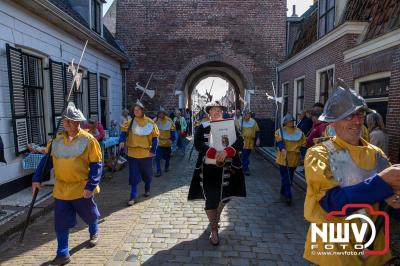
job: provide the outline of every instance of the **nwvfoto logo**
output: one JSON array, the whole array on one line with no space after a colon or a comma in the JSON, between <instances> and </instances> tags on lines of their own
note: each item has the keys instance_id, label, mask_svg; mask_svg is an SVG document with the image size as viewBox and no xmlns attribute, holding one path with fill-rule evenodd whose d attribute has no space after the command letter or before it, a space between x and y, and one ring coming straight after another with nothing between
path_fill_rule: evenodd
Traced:
<instances>
[{"instance_id":1,"label":"nwvfoto logo","mask_svg":"<svg viewBox=\"0 0 400 266\"><path fill-rule=\"evenodd\" d=\"M344 219L349 223L323 223L319 226L315 223L311 223L311 250L319 248L317 241L317 236L321 239L325 250L331 250L338 246L344 250L351 245L355 250L364 251L364 255L368 256L371 255L381 255L386 254L389 250L389 217L387 213L383 211L375 211L371 205L367 204L348 204L343 207L341 211L334 211L327 214L326 219L329 220L335 216L345 216L348 209L365 209L369 210L369 216L364 214L356 213L348 216ZM385 239L385 245L383 250L376 250L368 249L373 244L379 229L375 227L375 225L370 216L380 216L384 219ZM357 244L350 244L350 239L352 233ZM362 223L349 222L355 219L359 219Z\"/></svg>"}]
</instances>

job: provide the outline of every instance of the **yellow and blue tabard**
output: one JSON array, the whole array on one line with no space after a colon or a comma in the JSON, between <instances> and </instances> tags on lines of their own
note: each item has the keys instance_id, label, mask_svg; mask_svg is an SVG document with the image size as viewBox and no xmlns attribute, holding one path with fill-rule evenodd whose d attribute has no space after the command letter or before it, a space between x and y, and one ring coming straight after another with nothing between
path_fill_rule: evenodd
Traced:
<instances>
[{"instance_id":1,"label":"yellow and blue tabard","mask_svg":"<svg viewBox=\"0 0 400 266\"><path fill-rule=\"evenodd\" d=\"M171 147L172 144L171 139L171 135L175 130L175 125L171 119L171 118L165 116L164 118L158 118L156 124L158 128L160 133L159 135L159 139L158 146L163 147Z\"/></svg>"},{"instance_id":2,"label":"yellow and blue tabard","mask_svg":"<svg viewBox=\"0 0 400 266\"><path fill-rule=\"evenodd\" d=\"M70 139L68 137L66 132L60 133L52 142L52 152L51 152L55 177L55 183L53 191L54 198L62 200L72 200L82 198L84 190L88 180L89 168L90 163L102 163L102 155L100 146L98 142L91 134L81 128L77 135ZM94 189L94 193L98 193L100 190L99 185Z\"/></svg>"},{"instance_id":3,"label":"yellow and blue tabard","mask_svg":"<svg viewBox=\"0 0 400 266\"><path fill-rule=\"evenodd\" d=\"M132 123L126 144L128 148L128 156L134 158L140 159L141 158L146 158L150 156L150 151L152 143L152 139L155 137L158 138L160 133L158 128L155 122L151 119L146 116L140 117L135 117ZM127 132L132 120L129 120L121 126L121 132Z\"/></svg>"},{"instance_id":4,"label":"yellow and blue tabard","mask_svg":"<svg viewBox=\"0 0 400 266\"><path fill-rule=\"evenodd\" d=\"M236 120L236 126L239 131L241 131L242 135L244 139L244 145L243 149L253 149L254 147L254 142L256 137L256 133L260 130L259 129L257 122L252 118L246 121L247 120L241 120L244 118L239 118L241 119Z\"/></svg>"},{"instance_id":5,"label":"yellow and blue tabard","mask_svg":"<svg viewBox=\"0 0 400 266\"><path fill-rule=\"evenodd\" d=\"M336 135L335 129L333 128L331 124L330 124L325 128L324 137L332 137ZM361 138L367 141L368 142L370 141L368 128L363 125L362 127Z\"/></svg>"},{"instance_id":6,"label":"yellow and blue tabard","mask_svg":"<svg viewBox=\"0 0 400 266\"><path fill-rule=\"evenodd\" d=\"M301 148L306 146L306 139L303 133L300 129L296 128L286 127L286 126L282 128L285 147L287 151L287 158L289 167L297 167L300 161L301 152ZM280 165L286 166L285 158L281 151L278 148L276 160L276 163ZM278 142L282 141L280 129L275 131L275 141Z\"/></svg>"},{"instance_id":7,"label":"yellow and blue tabard","mask_svg":"<svg viewBox=\"0 0 400 266\"><path fill-rule=\"evenodd\" d=\"M359 174L353 174L345 173L353 170L366 173L375 171L383 158L387 164L388 161L383 152L378 148L361 139L362 145L358 146L352 145L336 136L324 142L316 145L309 149L306 154L304 163L307 186L307 191L304 206L304 216L307 221L311 223L315 223L319 226L323 223L349 223L345 220L346 216L334 216L328 221L326 218L327 213L320 205L321 200L329 190L339 186L345 186L343 178L339 177L341 174L349 178L349 185L359 181L351 179L358 178ZM311 243L311 226L307 235L305 246L304 258L318 265L330 265L334 266L343 265L382 265L391 258L390 252L384 255L363 257L357 255L353 256L345 255L319 255L315 252L321 252L325 251L321 238L317 238L317 243ZM384 235L382 229L377 235L374 244L375 250L382 250L384 246ZM341 166L336 166L331 164L338 164L336 158L331 157L339 153L347 154L346 160L342 159ZM345 251L356 251L352 244L356 243L353 235L350 233L350 244L346 247ZM334 244L334 249L329 251L335 252L344 251L340 244ZM356 223L360 223L359 219L351 221ZM374 204L374 209L378 209L378 204ZM319 246L311 248L312 244ZM376 219L375 215L372 219Z\"/></svg>"}]
</instances>

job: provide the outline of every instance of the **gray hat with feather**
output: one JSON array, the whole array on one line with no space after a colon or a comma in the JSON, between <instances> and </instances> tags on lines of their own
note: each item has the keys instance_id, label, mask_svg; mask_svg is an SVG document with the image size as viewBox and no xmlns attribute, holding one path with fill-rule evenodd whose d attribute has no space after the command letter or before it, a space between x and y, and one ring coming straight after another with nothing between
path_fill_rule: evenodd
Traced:
<instances>
[{"instance_id":1,"label":"gray hat with feather","mask_svg":"<svg viewBox=\"0 0 400 266\"><path fill-rule=\"evenodd\" d=\"M82 111L75 107L75 105L73 102L69 102L67 107L63 114L63 118L65 118L74 121L78 121L78 122L82 121L86 121L86 119L83 114Z\"/></svg>"},{"instance_id":2,"label":"gray hat with feather","mask_svg":"<svg viewBox=\"0 0 400 266\"><path fill-rule=\"evenodd\" d=\"M143 109L144 109L144 106L139 99L134 103L133 107L137 106Z\"/></svg>"},{"instance_id":3,"label":"gray hat with feather","mask_svg":"<svg viewBox=\"0 0 400 266\"><path fill-rule=\"evenodd\" d=\"M289 113L287 113L284 117L282 123L285 124L288 122L293 121L295 121L295 119L293 115Z\"/></svg>"},{"instance_id":4,"label":"gray hat with feather","mask_svg":"<svg viewBox=\"0 0 400 266\"><path fill-rule=\"evenodd\" d=\"M160 106L159 111L158 110L157 114L163 113L168 116L168 114L166 110L165 109L165 108L161 107L163 106Z\"/></svg>"}]
</instances>

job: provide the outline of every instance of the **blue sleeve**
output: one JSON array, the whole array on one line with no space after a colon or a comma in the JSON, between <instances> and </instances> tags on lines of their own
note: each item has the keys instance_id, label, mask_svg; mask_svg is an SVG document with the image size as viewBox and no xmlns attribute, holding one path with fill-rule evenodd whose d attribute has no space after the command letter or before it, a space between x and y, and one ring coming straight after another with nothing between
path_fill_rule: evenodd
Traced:
<instances>
[{"instance_id":1,"label":"blue sleeve","mask_svg":"<svg viewBox=\"0 0 400 266\"><path fill-rule=\"evenodd\" d=\"M102 163L100 162L96 162L94 163L90 163L89 168L90 169L89 172L88 179L87 183L85 187L86 190L93 191L99 183L101 178L102 172Z\"/></svg>"},{"instance_id":2,"label":"blue sleeve","mask_svg":"<svg viewBox=\"0 0 400 266\"><path fill-rule=\"evenodd\" d=\"M49 171L53 168L53 163L52 158L49 154L46 154L41 160L37 168L36 169L34 174L32 178L32 182L41 182L41 176L42 170L44 174L45 173ZM47 162L47 164L45 167L45 162L47 157L49 157L50 156L50 157Z\"/></svg>"},{"instance_id":3,"label":"blue sleeve","mask_svg":"<svg viewBox=\"0 0 400 266\"><path fill-rule=\"evenodd\" d=\"M150 151L151 153L155 154L156 152L157 147L158 143L158 139L157 137L153 137L152 140L152 145Z\"/></svg>"},{"instance_id":4,"label":"blue sleeve","mask_svg":"<svg viewBox=\"0 0 400 266\"><path fill-rule=\"evenodd\" d=\"M127 141L126 140L127 136L127 132L121 132L119 140L119 143Z\"/></svg>"},{"instance_id":5,"label":"blue sleeve","mask_svg":"<svg viewBox=\"0 0 400 266\"><path fill-rule=\"evenodd\" d=\"M353 203L358 203L373 204L382 201L387 198L393 195L394 193L391 187L378 175L366 179L366 180L355 185L350 186L346 187L336 187L331 189L327 191L326 195L319 201L320 205L326 212L337 211L341 210L346 204Z\"/></svg>"},{"instance_id":6,"label":"blue sleeve","mask_svg":"<svg viewBox=\"0 0 400 266\"><path fill-rule=\"evenodd\" d=\"M257 131L256 134L255 139L257 139L255 140L260 139L260 131Z\"/></svg>"},{"instance_id":7,"label":"blue sleeve","mask_svg":"<svg viewBox=\"0 0 400 266\"><path fill-rule=\"evenodd\" d=\"M278 150L281 150L285 148L284 143L284 141L280 141L276 143L278 148L280 149Z\"/></svg>"}]
</instances>

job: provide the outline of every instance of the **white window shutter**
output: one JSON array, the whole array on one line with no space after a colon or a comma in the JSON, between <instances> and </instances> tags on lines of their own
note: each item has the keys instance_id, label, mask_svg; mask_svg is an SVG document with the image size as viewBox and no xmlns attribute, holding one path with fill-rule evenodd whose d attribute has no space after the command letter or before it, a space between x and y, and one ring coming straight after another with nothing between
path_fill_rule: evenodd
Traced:
<instances>
[{"instance_id":1,"label":"white window shutter","mask_svg":"<svg viewBox=\"0 0 400 266\"><path fill-rule=\"evenodd\" d=\"M99 98L98 96L99 92L97 84L97 75L96 73L88 72L88 93L89 115L90 118L96 118L98 121L99 113L99 104L98 102Z\"/></svg>"},{"instance_id":2,"label":"white window shutter","mask_svg":"<svg viewBox=\"0 0 400 266\"><path fill-rule=\"evenodd\" d=\"M64 108L64 104L66 95L66 88L65 77L64 64L62 63L51 60L49 60L50 77L51 97L52 110L53 132L57 129L57 123L62 114ZM62 125L60 125L59 132L62 130Z\"/></svg>"},{"instance_id":3,"label":"white window shutter","mask_svg":"<svg viewBox=\"0 0 400 266\"><path fill-rule=\"evenodd\" d=\"M27 148L28 142L29 142L28 137L27 123L27 119L25 118L15 119L16 134L17 144L16 142L17 150L20 153L24 152Z\"/></svg>"},{"instance_id":4,"label":"white window shutter","mask_svg":"<svg viewBox=\"0 0 400 266\"><path fill-rule=\"evenodd\" d=\"M21 50L12 47L8 44L6 44L7 60L8 65L9 83L10 96L12 120L14 135L14 139L15 151L17 156L26 151L28 142L29 142L27 126L27 115L26 96L24 88L23 65L22 54Z\"/></svg>"}]
</instances>

